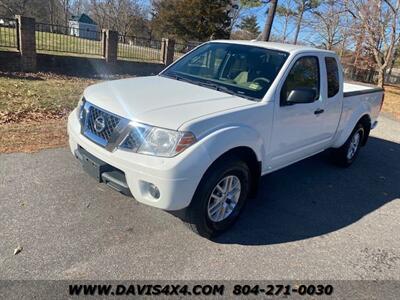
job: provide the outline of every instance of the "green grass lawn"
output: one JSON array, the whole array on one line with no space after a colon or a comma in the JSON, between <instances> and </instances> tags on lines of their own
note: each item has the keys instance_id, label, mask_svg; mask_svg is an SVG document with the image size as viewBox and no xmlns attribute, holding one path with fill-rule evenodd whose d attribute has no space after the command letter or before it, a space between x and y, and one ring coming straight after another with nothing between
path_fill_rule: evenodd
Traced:
<instances>
[{"instance_id":1,"label":"green grass lawn","mask_svg":"<svg viewBox=\"0 0 400 300\"><path fill-rule=\"evenodd\" d=\"M36 47L38 53L49 53L61 55L76 55L92 57L103 57L103 48L101 40L93 40L55 33L36 31ZM161 49L153 48L140 45L133 45L118 43L118 57L127 60L141 61L160 62L161 60ZM16 30L8 28L0 28L0 51L4 51L15 50L17 45Z\"/></svg>"}]
</instances>

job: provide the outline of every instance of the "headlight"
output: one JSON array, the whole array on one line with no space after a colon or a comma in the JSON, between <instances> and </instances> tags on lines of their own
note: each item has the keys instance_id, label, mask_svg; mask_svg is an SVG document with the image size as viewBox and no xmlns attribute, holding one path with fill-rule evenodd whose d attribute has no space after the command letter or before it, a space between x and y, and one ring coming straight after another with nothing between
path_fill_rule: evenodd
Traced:
<instances>
[{"instance_id":1,"label":"headlight","mask_svg":"<svg viewBox=\"0 0 400 300\"><path fill-rule=\"evenodd\" d=\"M137 123L132 123L133 128L130 133L121 144L119 148L143 154L166 157L172 157L180 153L193 144L196 140L194 135L189 132L183 132L159 128Z\"/></svg>"}]
</instances>

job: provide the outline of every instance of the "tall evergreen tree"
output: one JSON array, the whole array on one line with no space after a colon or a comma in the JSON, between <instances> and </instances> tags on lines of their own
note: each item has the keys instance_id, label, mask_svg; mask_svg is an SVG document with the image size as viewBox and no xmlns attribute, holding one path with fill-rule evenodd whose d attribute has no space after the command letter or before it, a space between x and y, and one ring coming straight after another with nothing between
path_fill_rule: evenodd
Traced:
<instances>
[{"instance_id":1,"label":"tall evergreen tree","mask_svg":"<svg viewBox=\"0 0 400 300\"><path fill-rule=\"evenodd\" d=\"M251 15L243 18L238 26L239 29L243 30L248 32L255 37L256 37L260 34L260 30L257 22L257 18L255 15Z\"/></svg>"},{"instance_id":2,"label":"tall evergreen tree","mask_svg":"<svg viewBox=\"0 0 400 300\"><path fill-rule=\"evenodd\" d=\"M153 0L153 19L154 25L163 36L171 35L179 39L186 41L194 40L203 41L211 39L229 38L230 33L231 13L233 8L231 0Z\"/></svg>"}]
</instances>

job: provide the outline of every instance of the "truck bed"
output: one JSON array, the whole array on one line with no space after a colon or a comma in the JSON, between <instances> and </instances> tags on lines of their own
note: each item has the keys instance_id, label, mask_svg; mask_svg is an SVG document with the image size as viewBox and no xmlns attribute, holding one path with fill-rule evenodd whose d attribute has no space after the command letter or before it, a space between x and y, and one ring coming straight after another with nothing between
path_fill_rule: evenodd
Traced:
<instances>
[{"instance_id":1,"label":"truck bed","mask_svg":"<svg viewBox=\"0 0 400 300\"><path fill-rule=\"evenodd\" d=\"M366 94L378 92L383 92L382 88L370 85L351 82L352 83L345 82L343 87L343 91L344 97L348 97Z\"/></svg>"},{"instance_id":2,"label":"truck bed","mask_svg":"<svg viewBox=\"0 0 400 300\"><path fill-rule=\"evenodd\" d=\"M352 82L350 83L344 83L343 90L343 94L344 98L341 118L338 129L339 132L346 130L346 127L349 123L353 125L355 121L350 119L354 118L358 119L360 117L359 112L365 112L370 116L372 129L376 124L377 118L379 114L382 102L383 96L383 89L378 87L359 83Z\"/></svg>"}]
</instances>

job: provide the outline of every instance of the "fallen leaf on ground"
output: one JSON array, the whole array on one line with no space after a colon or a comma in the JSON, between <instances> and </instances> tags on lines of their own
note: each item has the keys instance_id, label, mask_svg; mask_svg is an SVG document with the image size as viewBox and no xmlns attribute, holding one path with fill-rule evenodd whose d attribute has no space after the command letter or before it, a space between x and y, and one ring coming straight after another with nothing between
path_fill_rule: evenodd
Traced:
<instances>
[{"instance_id":1,"label":"fallen leaf on ground","mask_svg":"<svg viewBox=\"0 0 400 300\"><path fill-rule=\"evenodd\" d=\"M23 249L23 247L22 246L18 246L14 251L14 255L16 255L20 253Z\"/></svg>"}]
</instances>

